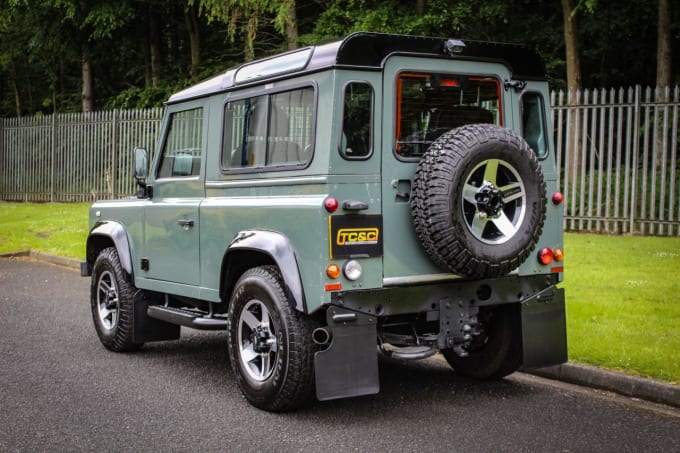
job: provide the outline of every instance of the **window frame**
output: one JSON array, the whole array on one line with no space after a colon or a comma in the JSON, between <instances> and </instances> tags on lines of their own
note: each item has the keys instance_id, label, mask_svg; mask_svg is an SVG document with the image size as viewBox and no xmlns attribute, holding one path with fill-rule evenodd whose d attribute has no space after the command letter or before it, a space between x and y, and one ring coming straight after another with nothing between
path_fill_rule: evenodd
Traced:
<instances>
[{"instance_id":1,"label":"window frame","mask_svg":"<svg viewBox=\"0 0 680 453\"><path fill-rule=\"evenodd\" d=\"M243 174L273 172L297 170L305 169L311 165L314 157L316 145L316 132L318 112L318 87L315 81L306 81L288 85L273 87L266 87L262 89L250 89L246 92L237 92L233 97L227 96L222 105L221 112L220 157L219 161L220 171L224 174ZM311 130L310 141L311 148L307 161L300 163L284 163L271 165L242 167L225 167L224 162L226 131L227 109L229 104L249 99L266 96L267 113L267 133L269 133L270 127L270 114L271 96L278 94L292 91L305 89L306 88L312 88L312 120L310 126Z\"/></svg>"}]
</instances>

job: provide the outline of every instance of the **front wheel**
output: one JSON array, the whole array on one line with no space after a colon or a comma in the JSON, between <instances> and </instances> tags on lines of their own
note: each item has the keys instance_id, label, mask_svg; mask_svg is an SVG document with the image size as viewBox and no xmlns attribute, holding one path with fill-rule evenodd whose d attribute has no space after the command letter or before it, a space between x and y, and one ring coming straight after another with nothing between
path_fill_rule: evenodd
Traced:
<instances>
[{"instance_id":1,"label":"front wheel","mask_svg":"<svg viewBox=\"0 0 680 453\"><path fill-rule=\"evenodd\" d=\"M94 264L90 289L91 309L96 331L101 342L107 349L117 352L133 351L138 349L143 345L134 341L134 301L135 288L126 275L121 265L117 251L114 247L109 247L100 252Z\"/></svg>"},{"instance_id":2,"label":"front wheel","mask_svg":"<svg viewBox=\"0 0 680 453\"><path fill-rule=\"evenodd\" d=\"M228 321L229 356L236 380L242 393L250 403L259 408L275 412L290 410L301 406L312 396L314 387L314 352L312 340L313 321L294 309L287 296L280 272L274 266L261 266L246 271L237 283L230 302Z\"/></svg>"},{"instance_id":3,"label":"front wheel","mask_svg":"<svg viewBox=\"0 0 680 453\"><path fill-rule=\"evenodd\" d=\"M452 349L441 350L444 357L458 375L483 380L491 380L500 379L518 370L522 363L522 351L521 326L518 304L499 306L492 310L480 311L478 316L480 320L480 333L467 348L468 356L461 357Z\"/></svg>"}]
</instances>

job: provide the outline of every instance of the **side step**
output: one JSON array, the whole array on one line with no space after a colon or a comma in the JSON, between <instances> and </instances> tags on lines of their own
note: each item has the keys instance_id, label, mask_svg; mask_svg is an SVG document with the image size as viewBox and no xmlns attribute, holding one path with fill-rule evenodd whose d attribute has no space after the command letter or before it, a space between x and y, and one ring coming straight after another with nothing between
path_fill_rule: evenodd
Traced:
<instances>
[{"instance_id":1,"label":"side step","mask_svg":"<svg viewBox=\"0 0 680 453\"><path fill-rule=\"evenodd\" d=\"M223 318L205 317L192 311L169 307L156 305L152 305L147 308L147 313L150 317L173 324L184 326L200 330L227 330L227 320Z\"/></svg>"},{"instance_id":2,"label":"side step","mask_svg":"<svg viewBox=\"0 0 680 453\"><path fill-rule=\"evenodd\" d=\"M432 345L409 346L405 347L397 347L387 344L383 344L381 350L388 357L400 360L420 360L431 356L436 353L436 347Z\"/></svg>"}]
</instances>

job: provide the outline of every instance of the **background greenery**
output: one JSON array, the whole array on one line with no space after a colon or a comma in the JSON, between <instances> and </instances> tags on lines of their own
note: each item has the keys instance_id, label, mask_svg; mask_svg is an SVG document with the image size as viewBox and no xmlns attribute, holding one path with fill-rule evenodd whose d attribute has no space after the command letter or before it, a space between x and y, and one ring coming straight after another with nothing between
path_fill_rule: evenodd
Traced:
<instances>
[{"instance_id":1,"label":"background greenery","mask_svg":"<svg viewBox=\"0 0 680 453\"><path fill-rule=\"evenodd\" d=\"M680 238L621 236L607 236L584 234L565 234L565 286L567 297L568 344L570 360L610 368L680 384L680 304L677 299L680 289ZM31 248L53 254L80 259L84 258L84 248L87 232L88 204L37 204L0 202L0 253Z\"/></svg>"},{"instance_id":2,"label":"background greenery","mask_svg":"<svg viewBox=\"0 0 680 453\"><path fill-rule=\"evenodd\" d=\"M523 43L539 51L544 56L552 88L565 88L565 55L563 18L560 0L126 0L0 0L0 116L17 116L37 113L81 111L83 71L85 61L94 78L93 96L95 109L157 107L174 91L254 57L260 57L287 49L290 41L285 21L294 19L297 24L296 45L314 44L335 39L354 31L379 31ZM582 87L655 85L658 1L608 0L574 0L573 18L578 22L577 35L581 53ZM680 7L672 2L671 32L674 42L674 61L680 56ZM673 83L680 83L680 69L676 63Z\"/></svg>"}]
</instances>

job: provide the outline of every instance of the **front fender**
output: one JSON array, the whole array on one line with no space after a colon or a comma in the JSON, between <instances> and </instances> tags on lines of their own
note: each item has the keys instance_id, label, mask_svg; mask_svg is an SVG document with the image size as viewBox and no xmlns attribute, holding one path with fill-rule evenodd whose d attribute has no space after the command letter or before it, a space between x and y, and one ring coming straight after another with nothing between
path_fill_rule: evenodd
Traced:
<instances>
[{"instance_id":1,"label":"front fender","mask_svg":"<svg viewBox=\"0 0 680 453\"><path fill-rule=\"evenodd\" d=\"M100 251L113 243L117 251L121 265L126 272L132 277L133 273L132 261L128 236L127 232L122 224L112 221L103 221L95 225L90 232L87 239L86 250L86 254L88 266L90 272Z\"/></svg>"},{"instance_id":2,"label":"front fender","mask_svg":"<svg viewBox=\"0 0 680 453\"><path fill-rule=\"evenodd\" d=\"M230 294L237 279L249 266L271 263L275 264L279 269L289 296L294 301L295 309L302 312L306 312L306 303L301 279L294 248L288 237L281 233L267 230L245 230L238 233L230 244L225 255L223 270L223 281L225 285L223 292L226 298ZM260 260L255 256L261 256L264 260Z\"/></svg>"}]
</instances>

